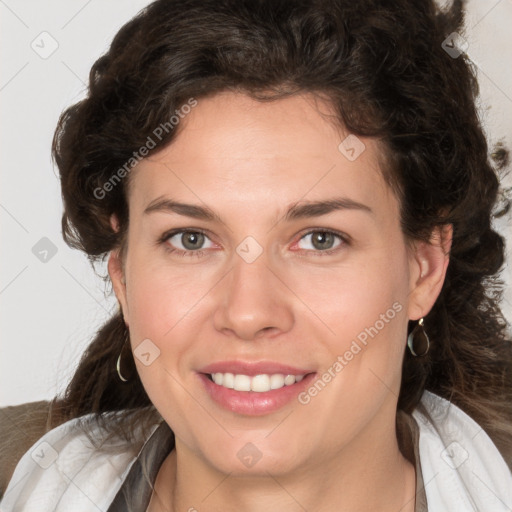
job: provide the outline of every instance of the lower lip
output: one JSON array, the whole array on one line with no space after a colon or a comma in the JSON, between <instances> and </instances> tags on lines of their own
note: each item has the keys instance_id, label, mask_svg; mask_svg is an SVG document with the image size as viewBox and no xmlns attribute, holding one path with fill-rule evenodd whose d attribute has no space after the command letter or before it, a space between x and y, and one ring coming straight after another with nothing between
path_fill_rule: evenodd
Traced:
<instances>
[{"instance_id":1,"label":"lower lip","mask_svg":"<svg viewBox=\"0 0 512 512\"><path fill-rule=\"evenodd\" d=\"M253 416L257 416L271 413L280 409L297 397L309 384L316 374L314 373L307 375L300 381L288 386L266 392L242 391L238 391L215 384L205 374L197 373L210 397L219 405L228 410L235 413Z\"/></svg>"}]
</instances>

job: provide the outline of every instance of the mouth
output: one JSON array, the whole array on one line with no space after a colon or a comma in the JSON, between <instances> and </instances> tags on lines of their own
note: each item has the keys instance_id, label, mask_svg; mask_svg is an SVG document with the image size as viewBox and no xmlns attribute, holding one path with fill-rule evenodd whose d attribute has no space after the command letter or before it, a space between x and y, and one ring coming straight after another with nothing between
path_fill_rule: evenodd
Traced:
<instances>
[{"instance_id":1,"label":"mouth","mask_svg":"<svg viewBox=\"0 0 512 512\"><path fill-rule=\"evenodd\" d=\"M197 372L198 377L206 397L216 406L233 413L248 416L263 416L280 410L298 400L299 394L309 387L317 372L310 372L293 374L271 373L260 373L253 375L228 372L213 372L201 373Z\"/></svg>"}]
</instances>

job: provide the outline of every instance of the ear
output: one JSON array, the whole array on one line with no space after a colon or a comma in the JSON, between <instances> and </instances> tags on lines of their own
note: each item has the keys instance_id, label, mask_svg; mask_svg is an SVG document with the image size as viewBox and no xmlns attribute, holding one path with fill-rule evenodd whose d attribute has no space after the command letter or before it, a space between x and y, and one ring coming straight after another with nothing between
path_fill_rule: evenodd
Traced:
<instances>
[{"instance_id":1,"label":"ear","mask_svg":"<svg viewBox=\"0 0 512 512\"><path fill-rule=\"evenodd\" d=\"M410 263L410 290L408 310L409 320L416 320L426 316L433 306L441 291L445 278L448 265L453 233L453 227L450 223L433 229L429 242L414 242L411 252Z\"/></svg>"},{"instance_id":2,"label":"ear","mask_svg":"<svg viewBox=\"0 0 512 512\"><path fill-rule=\"evenodd\" d=\"M126 324L129 324L128 307L126 297L126 289L125 274L123 268L123 263L120 254L120 249L115 249L110 252L108 263L108 272L113 285L114 290L117 300L119 301ZM110 218L110 224L116 233L119 229L119 223L115 214L112 214Z\"/></svg>"}]
</instances>

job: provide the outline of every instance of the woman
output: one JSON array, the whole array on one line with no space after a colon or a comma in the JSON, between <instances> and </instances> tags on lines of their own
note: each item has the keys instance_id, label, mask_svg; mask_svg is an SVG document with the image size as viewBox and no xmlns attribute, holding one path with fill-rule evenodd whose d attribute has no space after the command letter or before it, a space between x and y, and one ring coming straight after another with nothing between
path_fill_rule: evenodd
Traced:
<instances>
[{"instance_id":1,"label":"woman","mask_svg":"<svg viewBox=\"0 0 512 512\"><path fill-rule=\"evenodd\" d=\"M260 510L498 511L512 508L511 345L499 306L500 290L494 279L503 263L503 241L489 223L499 187L475 108L477 83L463 55L457 55L453 33L462 28L462 2L442 13L429 1L156 0L119 31L108 52L92 66L88 98L64 111L56 130L53 151L62 178L64 239L96 261L108 255L108 270L121 311L96 334L64 396L52 404L68 421L45 435L20 461L6 493L2 510L199 510Z\"/></svg>"}]
</instances>

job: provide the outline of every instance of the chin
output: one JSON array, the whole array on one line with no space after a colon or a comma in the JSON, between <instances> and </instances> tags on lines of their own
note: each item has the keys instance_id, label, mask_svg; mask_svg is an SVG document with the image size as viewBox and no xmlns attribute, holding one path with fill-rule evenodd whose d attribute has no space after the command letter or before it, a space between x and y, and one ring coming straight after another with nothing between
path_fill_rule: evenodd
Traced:
<instances>
[{"instance_id":1,"label":"chin","mask_svg":"<svg viewBox=\"0 0 512 512\"><path fill-rule=\"evenodd\" d=\"M295 471L303 464L296 457L296 452L288 450L283 450L283 445L270 448L267 442L250 441L244 442L230 443L229 448L223 445L220 451L213 453L203 453L203 455L216 470L225 474L230 474L230 477L238 477L242 478L250 476L252 477L257 476L268 477L269 475L277 476Z\"/></svg>"}]
</instances>

